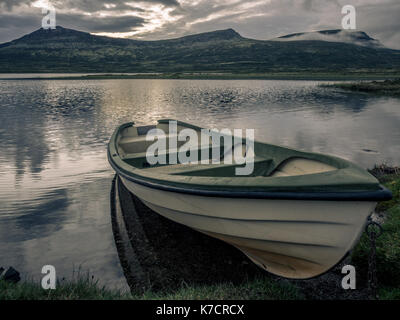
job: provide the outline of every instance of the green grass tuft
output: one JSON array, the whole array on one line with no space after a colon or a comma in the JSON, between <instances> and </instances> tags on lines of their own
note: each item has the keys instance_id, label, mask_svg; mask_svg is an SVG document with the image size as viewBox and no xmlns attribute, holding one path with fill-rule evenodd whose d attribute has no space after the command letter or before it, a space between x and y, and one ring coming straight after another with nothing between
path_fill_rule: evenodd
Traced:
<instances>
[{"instance_id":1,"label":"green grass tuft","mask_svg":"<svg viewBox=\"0 0 400 320\"><path fill-rule=\"evenodd\" d=\"M237 285L230 283L224 283L206 286L185 286L173 293L168 294L156 293L149 291L141 295L133 295L116 290L111 290L104 287L100 287L96 281L88 277L70 281L60 281L57 285L55 290L43 290L40 283L32 282L24 282L16 284L0 280L0 300L132 300L150 300L148 299L160 300L238 300L258 299L267 300L281 300L304 299L297 288L290 284L282 284L268 278L256 279Z\"/></svg>"},{"instance_id":2,"label":"green grass tuft","mask_svg":"<svg viewBox=\"0 0 400 320\"><path fill-rule=\"evenodd\" d=\"M129 299L131 296L116 290L109 290L104 287L99 287L97 282L87 277L79 277L81 278L71 281L63 280L58 282L55 290L44 290L39 283L29 281L15 284L13 283L0 280L0 300L114 300Z\"/></svg>"},{"instance_id":3,"label":"green grass tuft","mask_svg":"<svg viewBox=\"0 0 400 320\"><path fill-rule=\"evenodd\" d=\"M288 283L288 284L279 283L268 278L259 278L237 285L230 283L224 283L212 285L196 286L190 286L184 287L173 294L161 295L144 295L144 298L149 298L173 300L257 300L295 300L304 299L304 297L296 287Z\"/></svg>"},{"instance_id":4,"label":"green grass tuft","mask_svg":"<svg viewBox=\"0 0 400 320\"><path fill-rule=\"evenodd\" d=\"M379 295L380 299L385 300L400 300L400 288L398 288L384 287L379 290Z\"/></svg>"}]
</instances>

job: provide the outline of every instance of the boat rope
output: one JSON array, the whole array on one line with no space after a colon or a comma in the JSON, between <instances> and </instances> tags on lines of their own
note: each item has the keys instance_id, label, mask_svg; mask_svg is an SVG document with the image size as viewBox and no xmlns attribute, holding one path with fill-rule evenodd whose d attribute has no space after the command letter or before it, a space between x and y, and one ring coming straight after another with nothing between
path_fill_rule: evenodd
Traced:
<instances>
[{"instance_id":1,"label":"boat rope","mask_svg":"<svg viewBox=\"0 0 400 320\"><path fill-rule=\"evenodd\" d=\"M369 216L368 222L366 226L366 232L369 238L370 242L370 250L368 258L368 288L370 299L378 299L377 288L376 263L376 240L383 232L382 226L378 223L374 221Z\"/></svg>"}]
</instances>

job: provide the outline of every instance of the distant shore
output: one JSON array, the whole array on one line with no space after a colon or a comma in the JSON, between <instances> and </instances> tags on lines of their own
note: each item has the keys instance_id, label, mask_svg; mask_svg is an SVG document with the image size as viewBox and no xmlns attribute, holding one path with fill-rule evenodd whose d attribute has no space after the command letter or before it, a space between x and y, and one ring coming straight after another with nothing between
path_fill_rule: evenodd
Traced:
<instances>
[{"instance_id":1,"label":"distant shore","mask_svg":"<svg viewBox=\"0 0 400 320\"><path fill-rule=\"evenodd\" d=\"M67 76L41 76L38 72L37 76L21 77L2 77L0 72L0 80L101 80L124 79L175 79L212 80L210 79L219 80L303 80L326 81L344 81L367 80L377 80L400 79L400 73L395 72L391 73L383 72L370 73L356 72L284 72L258 73L227 73L201 72L192 73L188 72L186 73L114 73L94 74L76 75L72 74Z\"/></svg>"},{"instance_id":2,"label":"distant shore","mask_svg":"<svg viewBox=\"0 0 400 320\"><path fill-rule=\"evenodd\" d=\"M370 81L366 82L364 81L360 82L344 83L337 83L333 84L323 85L321 86L326 87L337 88L349 91L370 93L380 95L392 96L396 96L400 97L400 77L399 79L380 81Z\"/></svg>"}]
</instances>

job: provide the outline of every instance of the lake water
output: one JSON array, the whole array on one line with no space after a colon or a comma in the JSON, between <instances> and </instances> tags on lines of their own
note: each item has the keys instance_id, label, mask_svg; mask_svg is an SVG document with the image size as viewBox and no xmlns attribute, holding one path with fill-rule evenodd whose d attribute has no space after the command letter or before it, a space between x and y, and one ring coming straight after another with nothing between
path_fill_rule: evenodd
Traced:
<instances>
[{"instance_id":1,"label":"lake water","mask_svg":"<svg viewBox=\"0 0 400 320\"><path fill-rule=\"evenodd\" d=\"M113 172L107 162L106 145L115 127L123 122L134 121L138 124L149 124L161 118L175 118L205 127L254 128L257 140L318 152L328 153L352 160L364 167L372 167L375 163L400 164L400 99L352 93L318 87L319 82L307 81L225 80L46 80L0 80L0 266L13 266L27 277L39 277L42 266L48 264L56 266L58 277L69 277L79 269L100 279L100 283L111 287L126 288L125 282L114 243L110 221L109 196Z\"/></svg>"}]
</instances>

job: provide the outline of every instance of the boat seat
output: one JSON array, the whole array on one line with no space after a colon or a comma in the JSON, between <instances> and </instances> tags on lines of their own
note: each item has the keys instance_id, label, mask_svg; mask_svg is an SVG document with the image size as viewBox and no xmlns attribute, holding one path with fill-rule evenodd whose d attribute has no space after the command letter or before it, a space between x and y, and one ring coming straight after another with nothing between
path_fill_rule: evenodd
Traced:
<instances>
[{"instance_id":1,"label":"boat seat","mask_svg":"<svg viewBox=\"0 0 400 320\"><path fill-rule=\"evenodd\" d=\"M135 160L139 159L144 160L146 157L146 151L142 152L140 152L126 153L120 157L124 160ZM163 152L159 153L159 155L167 155L167 159L169 154L176 154L179 152L179 148L175 148L173 149L168 149ZM206 148L199 148L192 150L200 153L202 149L210 149L210 146L208 145L204 147Z\"/></svg>"},{"instance_id":2,"label":"boat seat","mask_svg":"<svg viewBox=\"0 0 400 320\"><path fill-rule=\"evenodd\" d=\"M154 140L146 140L147 135L139 135L137 136L130 136L124 137L119 140L119 144L122 145L139 142L154 142ZM173 138L177 138L178 135L176 134L166 134L165 136L167 140L168 139L171 137Z\"/></svg>"},{"instance_id":3,"label":"boat seat","mask_svg":"<svg viewBox=\"0 0 400 320\"><path fill-rule=\"evenodd\" d=\"M310 174L321 173L330 171L337 170L337 168L322 162L304 158L296 157L291 157L281 162L277 167L271 174L271 177L276 177L293 176Z\"/></svg>"},{"instance_id":4,"label":"boat seat","mask_svg":"<svg viewBox=\"0 0 400 320\"><path fill-rule=\"evenodd\" d=\"M150 145L154 143L154 140L146 140L147 135L140 135L138 136L132 136L124 137L119 141L119 145L125 153L139 153L146 150ZM166 143L168 147L169 139L170 138L177 138L177 134L169 135L169 134L165 136Z\"/></svg>"},{"instance_id":5,"label":"boat seat","mask_svg":"<svg viewBox=\"0 0 400 320\"><path fill-rule=\"evenodd\" d=\"M141 135L137 136L132 136L124 137L119 141L119 145L123 152L122 154L131 154L142 153L146 151L148 147L152 145L158 139L152 140L146 140L147 135ZM166 147L169 148L169 139L176 139L177 147L179 147L188 142L186 141L178 141L178 134L166 134L164 138L158 140L166 140ZM126 157L128 156L123 156Z\"/></svg>"},{"instance_id":6,"label":"boat seat","mask_svg":"<svg viewBox=\"0 0 400 320\"><path fill-rule=\"evenodd\" d=\"M238 164L236 163L226 164L222 162L218 164L203 164L199 163L195 164L184 164L164 165L148 167L143 169L149 172L154 173L177 175L202 176L232 176L236 168L245 166L242 164ZM253 172L250 176L264 176L268 175L272 168L273 163L272 159L267 159L260 157L256 157L254 160L254 168Z\"/></svg>"}]
</instances>

